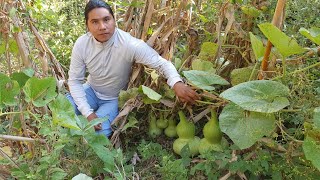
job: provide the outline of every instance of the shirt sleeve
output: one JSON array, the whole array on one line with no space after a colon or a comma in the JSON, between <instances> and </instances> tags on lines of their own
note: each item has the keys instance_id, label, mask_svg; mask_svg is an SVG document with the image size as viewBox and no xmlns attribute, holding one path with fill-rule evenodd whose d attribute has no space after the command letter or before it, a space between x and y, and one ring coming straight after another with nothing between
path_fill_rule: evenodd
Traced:
<instances>
[{"instance_id":1,"label":"shirt sleeve","mask_svg":"<svg viewBox=\"0 0 320 180\"><path fill-rule=\"evenodd\" d=\"M88 117L93 111L88 103L86 98L86 94L82 84L83 84L85 77L86 68L84 60L81 56L81 49L76 43L72 51L70 66L70 68L68 74L69 76L68 83L71 95L73 97L74 101L77 106L79 111L81 112L83 116Z\"/></svg>"},{"instance_id":2,"label":"shirt sleeve","mask_svg":"<svg viewBox=\"0 0 320 180\"><path fill-rule=\"evenodd\" d=\"M141 42L140 40L135 49L134 58L136 59L136 63L140 63L157 70L167 79L167 83L172 89L174 85L174 84L180 81L182 82L182 80L174 65L169 61L163 58L152 48L142 41Z\"/></svg>"}]
</instances>

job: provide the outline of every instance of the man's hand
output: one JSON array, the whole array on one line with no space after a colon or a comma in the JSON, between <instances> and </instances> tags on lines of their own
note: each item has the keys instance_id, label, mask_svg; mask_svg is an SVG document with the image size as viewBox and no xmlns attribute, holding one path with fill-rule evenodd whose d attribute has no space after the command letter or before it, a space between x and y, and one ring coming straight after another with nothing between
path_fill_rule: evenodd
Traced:
<instances>
[{"instance_id":1,"label":"man's hand","mask_svg":"<svg viewBox=\"0 0 320 180\"><path fill-rule=\"evenodd\" d=\"M188 102L186 103L194 104L196 100L199 100L199 95L190 87L182 82L178 82L174 84L173 88L175 92L176 95L182 103Z\"/></svg>"},{"instance_id":2,"label":"man's hand","mask_svg":"<svg viewBox=\"0 0 320 180\"><path fill-rule=\"evenodd\" d=\"M98 118L96 114L95 113L91 113L87 118L89 122L97 118ZM95 124L94 128L96 131L99 130L103 129L102 128L102 124L100 123L96 125Z\"/></svg>"}]
</instances>

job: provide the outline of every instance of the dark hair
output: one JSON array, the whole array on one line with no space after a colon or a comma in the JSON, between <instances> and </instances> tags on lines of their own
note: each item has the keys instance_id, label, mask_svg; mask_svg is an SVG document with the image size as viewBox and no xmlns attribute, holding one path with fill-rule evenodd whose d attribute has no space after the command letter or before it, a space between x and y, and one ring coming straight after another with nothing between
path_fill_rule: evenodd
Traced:
<instances>
[{"instance_id":1,"label":"dark hair","mask_svg":"<svg viewBox=\"0 0 320 180\"><path fill-rule=\"evenodd\" d=\"M85 15L85 19L86 25L88 20L88 15L90 11L96 8L103 8L107 9L114 19L114 14L110 6L111 5L108 5L105 1L101 0L90 0L86 5L84 15Z\"/></svg>"}]
</instances>

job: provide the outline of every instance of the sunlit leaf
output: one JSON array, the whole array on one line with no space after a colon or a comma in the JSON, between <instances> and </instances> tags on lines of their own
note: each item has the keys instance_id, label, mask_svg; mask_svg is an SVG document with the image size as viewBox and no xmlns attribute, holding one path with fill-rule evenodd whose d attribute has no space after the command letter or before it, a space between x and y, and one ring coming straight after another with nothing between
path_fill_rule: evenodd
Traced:
<instances>
[{"instance_id":1,"label":"sunlit leaf","mask_svg":"<svg viewBox=\"0 0 320 180\"><path fill-rule=\"evenodd\" d=\"M190 83L197 87L201 89L208 90L212 90L216 89L211 85L229 85L229 82L224 79L221 77L211 72L199 71L195 70L192 70L188 71L184 71L183 73L184 75Z\"/></svg>"},{"instance_id":2,"label":"sunlit leaf","mask_svg":"<svg viewBox=\"0 0 320 180\"><path fill-rule=\"evenodd\" d=\"M257 77L258 71L256 68L255 70L253 66L247 66L249 67L240 68L232 70L231 75L230 73L231 84L234 86L239 84L245 82L249 81L251 75L253 72L253 79L255 79Z\"/></svg>"},{"instance_id":3,"label":"sunlit leaf","mask_svg":"<svg viewBox=\"0 0 320 180\"><path fill-rule=\"evenodd\" d=\"M56 91L56 80L52 77L45 78L43 79L39 79L35 77L33 77L28 80L23 88L23 90L26 96L26 98L25 98L27 102L32 102L34 106L39 107L40 107L44 106L55 98L57 94Z\"/></svg>"},{"instance_id":4,"label":"sunlit leaf","mask_svg":"<svg viewBox=\"0 0 320 180\"><path fill-rule=\"evenodd\" d=\"M312 28L308 30L304 28L300 28L299 32L304 36L311 40L313 42L317 44L318 45L320 45L320 28L312 27Z\"/></svg>"},{"instance_id":5,"label":"sunlit leaf","mask_svg":"<svg viewBox=\"0 0 320 180\"><path fill-rule=\"evenodd\" d=\"M94 179L90 177L85 174L79 173L81 174L79 174L72 178L72 180L92 180Z\"/></svg>"},{"instance_id":6,"label":"sunlit leaf","mask_svg":"<svg viewBox=\"0 0 320 180\"><path fill-rule=\"evenodd\" d=\"M252 6L246 5L245 5L241 7L242 12L247 15L252 17L256 17L260 16L261 12L261 11Z\"/></svg>"},{"instance_id":7,"label":"sunlit leaf","mask_svg":"<svg viewBox=\"0 0 320 180\"><path fill-rule=\"evenodd\" d=\"M288 37L285 33L281 32L278 28L270 23L264 23L259 25L260 30L261 30L266 37L270 40L272 44L276 47L283 57L287 57L294 54L299 54L304 52L306 50L299 46L295 39Z\"/></svg>"},{"instance_id":8,"label":"sunlit leaf","mask_svg":"<svg viewBox=\"0 0 320 180\"><path fill-rule=\"evenodd\" d=\"M2 108L6 105L11 106L17 105L17 99L14 98L19 94L20 90L18 82L10 79L9 77L4 74L0 73L0 108Z\"/></svg>"},{"instance_id":9,"label":"sunlit leaf","mask_svg":"<svg viewBox=\"0 0 320 180\"><path fill-rule=\"evenodd\" d=\"M192 70L207 71L215 72L213 63L209 61L205 61L198 59L197 59L193 61L192 64Z\"/></svg>"},{"instance_id":10,"label":"sunlit leaf","mask_svg":"<svg viewBox=\"0 0 320 180\"><path fill-rule=\"evenodd\" d=\"M201 49L200 52L198 56L200 59L209 61L213 60L213 59L215 56L217 52L218 48L218 44L210 42L205 42L201 45Z\"/></svg>"},{"instance_id":11,"label":"sunlit leaf","mask_svg":"<svg viewBox=\"0 0 320 180\"><path fill-rule=\"evenodd\" d=\"M265 51L265 47L263 45L262 41L256 37L253 33L250 32L249 35L250 33L250 39L253 51L256 58L256 60L257 60L261 59L264 55Z\"/></svg>"},{"instance_id":12,"label":"sunlit leaf","mask_svg":"<svg viewBox=\"0 0 320 180\"><path fill-rule=\"evenodd\" d=\"M79 126L77 125L76 121L77 115L76 117L74 109L73 107L69 101L64 95L60 94L59 94L55 100L50 103L49 102L49 107L52 112L53 123L54 123L61 126L72 129L76 129L80 130Z\"/></svg>"},{"instance_id":13,"label":"sunlit leaf","mask_svg":"<svg viewBox=\"0 0 320 180\"><path fill-rule=\"evenodd\" d=\"M277 112L290 104L287 98L286 98L289 94L289 89L281 83L273 81L267 80L257 80L255 81L251 81L239 84L227 90L220 94L220 96L231 101L239 106L244 109L249 111L253 111L267 113Z\"/></svg>"},{"instance_id":14,"label":"sunlit leaf","mask_svg":"<svg viewBox=\"0 0 320 180\"><path fill-rule=\"evenodd\" d=\"M237 146L241 149L249 148L251 146L261 138L266 135L270 135L270 133L274 130L275 126L275 118L274 114L261 113L255 112L246 111L233 103L229 103L226 107L224 107L222 112L219 117L219 125L222 132L226 133Z\"/></svg>"},{"instance_id":15,"label":"sunlit leaf","mask_svg":"<svg viewBox=\"0 0 320 180\"><path fill-rule=\"evenodd\" d=\"M142 85L141 85L139 89L140 89L140 90L143 94L147 95L147 97L153 100L158 101L159 101L162 96L150 88L146 86Z\"/></svg>"},{"instance_id":16,"label":"sunlit leaf","mask_svg":"<svg viewBox=\"0 0 320 180\"><path fill-rule=\"evenodd\" d=\"M318 142L314 139L308 136L307 136L303 143L303 150L307 160L311 161L312 164L319 170L320 170L320 146L319 142Z\"/></svg>"}]
</instances>

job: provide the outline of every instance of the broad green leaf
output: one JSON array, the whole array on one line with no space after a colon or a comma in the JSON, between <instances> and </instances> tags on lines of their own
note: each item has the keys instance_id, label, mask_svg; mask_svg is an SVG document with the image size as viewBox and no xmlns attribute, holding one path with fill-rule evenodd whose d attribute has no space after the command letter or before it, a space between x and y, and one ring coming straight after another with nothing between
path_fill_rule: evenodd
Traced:
<instances>
[{"instance_id":1,"label":"broad green leaf","mask_svg":"<svg viewBox=\"0 0 320 180\"><path fill-rule=\"evenodd\" d=\"M32 77L34 74L34 69L30 68L26 68L21 71L27 75L27 76Z\"/></svg>"},{"instance_id":2,"label":"broad green leaf","mask_svg":"<svg viewBox=\"0 0 320 180\"><path fill-rule=\"evenodd\" d=\"M71 179L73 180L92 180L94 179L90 177L85 174L79 173L81 174L79 174L76 176Z\"/></svg>"},{"instance_id":3,"label":"broad green leaf","mask_svg":"<svg viewBox=\"0 0 320 180\"><path fill-rule=\"evenodd\" d=\"M44 106L55 98L57 94L55 90L56 90L56 80L52 77L45 78L43 79L39 79L35 77L33 77L28 80L23 88L23 90L26 96L25 100L28 102L32 102L34 106L39 107L40 107Z\"/></svg>"},{"instance_id":4,"label":"broad green leaf","mask_svg":"<svg viewBox=\"0 0 320 180\"><path fill-rule=\"evenodd\" d=\"M183 73L187 80L195 86L201 89L208 90L212 90L216 89L211 85L229 85L229 82L224 79L221 77L211 72L199 71L195 70L191 70L189 71L184 71Z\"/></svg>"},{"instance_id":5,"label":"broad green leaf","mask_svg":"<svg viewBox=\"0 0 320 180\"><path fill-rule=\"evenodd\" d=\"M280 110L289 105L288 99L286 98L289 94L289 89L281 83L269 80L258 80L254 81L251 81L239 84L227 90L220 94L220 96L231 101L239 106L245 110L258 112L269 113L276 112Z\"/></svg>"},{"instance_id":6,"label":"broad green leaf","mask_svg":"<svg viewBox=\"0 0 320 180\"><path fill-rule=\"evenodd\" d=\"M138 88L131 88L125 91L123 90L121 90L119 94L119 98L118 98L119 100L118 105L121 109L127 101L132 98L136 97L138 94Z\"/></svg>"},{"instance_id":7,"label":"broad green leaf","mask_svg":"<svg viewBox=\"0 0 320 180\"><path fill-rule=\"evenodd\" d=\"M201 46L201 48L200 52L198 56L200 59L209 61L213 61L218 49L218 44L210 42L204 42Z\"/></svg>"},{"instance_id":8,"label":"broad green leaf","mask_svg":"<svg viewBox=\"0 0 320 180\"><path fill-rule=\"evenodd\" d=\"M74 108L65 96L61 94L59 94L55 100L50 103L49 102L49 107L52 112L53 123L54 123L61 126L72 129L76 129L78 130L80 129L76 122L77 115L76 117L75 113Z\"/></svg>"},{"instance_id":9,"label":"broad green leaf","mask_svg":"<svg viewBox=\"0 0 320 180\"><path fill-rule=\"evenodd\" d=\"M0 108L2 108L6 105L11 106L17 105L17 100L14 98L19 94L20 90L19 85L17 81L12 80L7 76L4 74L0 73Z\"/></svg>"},{"instance_id":10,"label":"broad green leaf","mask_svg":"<svg viewBox=\"0 0 320 180\"><path fill-rule=\"evenodd\" d=\"M258 73L258 70L253 68L255 67L253 66L249 66L247 67L241 68L232 70L231 74L230 75L231 82L232 86L238 85L238 84L249 81L250 77L252 73L253 70L253 78L257 77Z\"/></svg>"},{"instance_id":11,"label":"broad green leaf","mask_svg":"<svg viewBox=\"0 0 320 180\"><path fill-rule=\"evenodd\" d=\"M180 58L175 58L174 61L174 67L175 65L176 69L180 69L180 68L182 64L182 62Z\"/></svg>"},{"instance_id":12,"label":"broad green leaf","mask_svg":"<svg viewBox=\"0 0 320 180\"><path fill-rule=\"evenodd\" d=\"M208 61L203 61L199 59L197 59L193 61L192 64L192 68L193 70L206 71L214 72L216 70L212 67L214 66L212 62Z\"/></svg>"},{"instance_id":13,"label":"broad green leaf","mask_svg":"<svg viewBox=\"0 0 320 180\"><path fill-rule=\"evenodd\" d=\"M303 143L303 150L307 160L311 161L312 164L319 170L320 170L320 143L318 142L314 139L308 136L307 136Z\"/></svg>"},{"instance_id":14,"label":"broad green leaf","mask_svg":"<svg viewBox=\"0 0 320 180\"><path fill-rule=\"evenodd\" d=\"M140 87L140 91L142 91L146 96L147 94L148 98L153 99L151 100L159 101L162 96L150 88L146 86L142 85Z\"/></svg>"},{"instance_id":15,"label":"broad green leaf","mask_svg":"<svg viewBox=\"0 0 320 180\"><path fill-rule=\"evenodd\" d=\"M246 111L233 103L229 103L226 107L224 107L222 112L219 117L219 125L222 132L226 133L237 146L241 149L249 148L251 146L261 138L266 135L268 135L274 130L275 126L275 118L274 114L261 113L255 112Z\"/></svg>"},{"instance_id":16,"label":"broad green leaf","mask_svg":"<svg viewBox=\"0 0 320 180\"><path fill-rule=\"evenodd\" d=\"M314 109L314 115L313 119L315 127L320 130L320 107L318 107Z\"/></svg>"},{"instance_id":17,"label":"broad green leaf","mask_svg":"<svg viewBox=\"0 0 320 180\"><path fill-rule=\"evenodd\" d=\"M252 6L246 5L245 5L241 7L242 12L247 15L253 17L259 17L261 13L261 11Z\"/></svg>"},{"instance_id":18,"label":"broad green leaf","mask_svg":"<svg viewBox=\"0 0 320 180\"><path fill-rule=\"evenodd\" d=\"M17 81L20 87L21 88L22 88L30 77L25 74L26 73L20 72L14 72L11 77L12 79Z\"/></svg>"},{"instance_id":19,"label":"broad green leaf","mask_svg":"<svg viewBox=\"0 0 320 180\"><path fill-rule=\"evenodd\" d=\"M19 53L19 49L17 43L14 39L10 39L9 42L9 48L10 52L11 52L17 55Z\"/></svg>"},{"instance_id":20,"label":"broad green leaf","mask_svg":"<svg viewBox=\"0 0 320 180\"><path fill-rule=\"evenodd\" d=\"M320 28L313 27L309 30L308 30L304 28L300 28L299 32L304 36L311 40L313 42L317 44L318 45L320 45Z\"/></svg>"},{"instance_id":21,"label":"broad green leaf","mask_svg":"<svg viewBox=\"0 0 320 180\"><path fill-rule=\"evenodd\" d=\"M265 47L263 45L262 41L256 37L253 33L250 32L249 35L250 33L250 39L253 51L257 61L263 57L265 52Z\"/></svg>"},{"instance_id":22,"label":"broad green leaf","mask_svg":"<svg viewBox=\"0 0 320 180\"><path fill-rule=\"evenodd\" d=\"M259 25L260 30L261 30L266 37L270 40L272 44L276 47L283 57L287 57L294 54L299 54L304 52L306 50L299 46L295 39L289 37L284 33L282 32L276 27L270 23L264 23Z\"/></svg>"},{"instance_id":23,"label":"broad green leaf","mask_svg":"<svg viewBox=\"0 0 320 180\"><path fill-rule=\"evenodd\" d=\"M110 118L107 116L102 118L97 118L89 122L85 128L84 132L85 131L87 131L89 129L94 128L92 127L98 124L108 120Z\"/></svg>"},{"instance_id":24,"label":"broad green leaf","mask_svg":"<svg viewBox=\"0 0 320 180\"><path fill-rule=\"evenodd\" d=\"M51 175L50 174L51 178L49 179L54 180L59 180L63 179L68 175L63 169L56 167L54 168L52 168L50 169Z\"/></svg>"}]
</instances>

